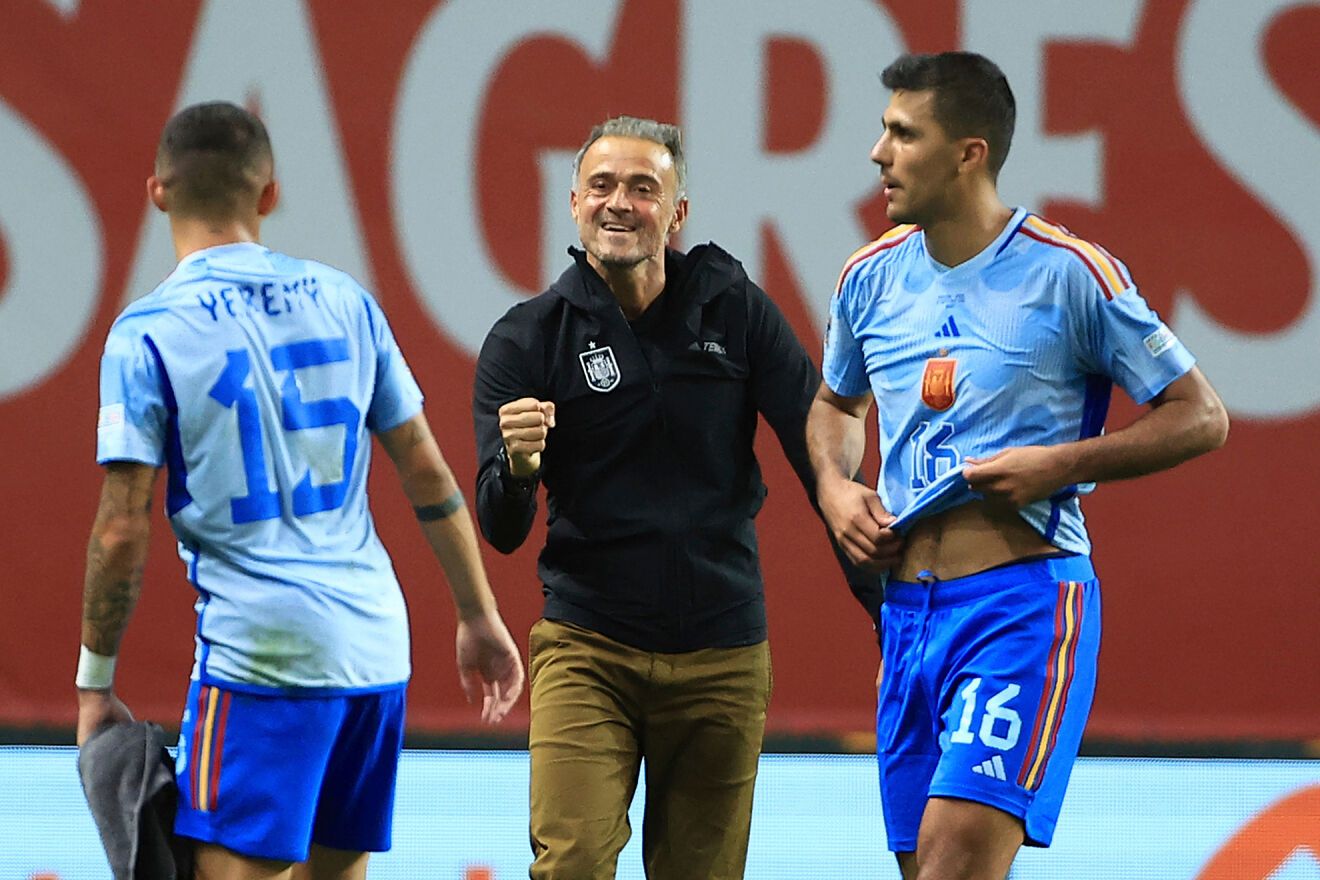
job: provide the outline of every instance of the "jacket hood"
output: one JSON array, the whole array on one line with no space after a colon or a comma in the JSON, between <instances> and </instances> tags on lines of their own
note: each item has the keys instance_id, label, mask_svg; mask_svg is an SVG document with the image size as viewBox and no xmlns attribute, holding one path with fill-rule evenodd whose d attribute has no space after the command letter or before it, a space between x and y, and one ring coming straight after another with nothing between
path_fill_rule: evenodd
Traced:
<instances>
[{"instance_id":1,"label":"jacket hood","mask_svg":"<svg viewBox=\"0 0 1320 880\"><path fill-rule=\"evenodd\" d=\"M717 244L709 242L695 246L687 253L667 248L665 261L666 290L670 296L697 305L704 304L719 295L746 282L748 277L741 263ZM575 246L566 249L574 261L550 287L549 291L562 297L573 305L586 311L592 311L614 303L604 282L589 263L585 251Z\"/></svg>"}]
</instances>

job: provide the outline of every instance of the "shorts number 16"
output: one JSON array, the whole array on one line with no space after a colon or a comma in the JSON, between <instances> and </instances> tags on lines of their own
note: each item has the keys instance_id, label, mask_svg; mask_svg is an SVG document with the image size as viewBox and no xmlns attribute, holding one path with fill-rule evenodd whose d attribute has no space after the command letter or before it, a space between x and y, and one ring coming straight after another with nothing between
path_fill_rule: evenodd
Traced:
<instances>
[{"instance_id":1,"label":"shorts number 16","mask_svg":"<svg viewBox=\"0 0 1320 880\"><path fill-rule=\"evenodd\" d=\"M1021 716L1006 704L1020 693L1020 686L1012 682L986 702L979 729L979 737L982 743L988 747L1006 751L1011 750L1019 739L1021 728ZM969 681L959 693L963 703L959 725L949 736L952 743L968 744L974 742L972 728L977 706L977 692L982 682L979 676ZM996 725L999 721L1007 725L1002 735L996 733Z\"/></svg>"}]
</instances>

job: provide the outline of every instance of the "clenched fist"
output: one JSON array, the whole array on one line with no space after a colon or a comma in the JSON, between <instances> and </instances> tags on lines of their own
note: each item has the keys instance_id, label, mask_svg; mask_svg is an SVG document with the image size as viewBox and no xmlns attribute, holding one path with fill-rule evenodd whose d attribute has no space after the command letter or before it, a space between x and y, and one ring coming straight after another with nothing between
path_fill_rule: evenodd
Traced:
<instances>
[{"instance_id":1,"label":"clenched fist","mask_svg":"<svg viewBox=\"0 0 1320 880\"><path fill-rule=\"evenodd\" d=\"M555 426L555 403L527 397L503 405L498 412L501 435L508 457L513 476L524 477L536 473L541 467L541 453L545 450L548 431Z\"/></svg>"}]
</instances>

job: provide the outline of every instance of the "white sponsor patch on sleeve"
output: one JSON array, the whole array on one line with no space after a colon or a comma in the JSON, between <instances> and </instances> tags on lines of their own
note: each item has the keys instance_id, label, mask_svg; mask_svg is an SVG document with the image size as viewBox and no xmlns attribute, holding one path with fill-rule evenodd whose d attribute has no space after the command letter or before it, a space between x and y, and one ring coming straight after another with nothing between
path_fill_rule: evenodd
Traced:
<instances>
[{"instance_id":1,"label":"white sponsor patch on sleeve","mask_svg":"<svg viewBox=\"0 0 1320 880\"><path fill-rule=\"evenodd\" d=\"M1144 343L1151 355L1157 357L1173 347L1177 339L1169 328L1162 323L1158 329L1144 338Z\"/></svg>"},{"instance_id":2,"label":"white sponsor patch on sleeve","mask_svg":"<svg viewBox=\"0 0 1320 880\"><path fill-rule=\"evenodd\" d=\"M99 411L97 427L101 429L111 428L123 425L125 418L125 405L122 403L116 403L101 407Z\"/></svg>"}]
</instances>

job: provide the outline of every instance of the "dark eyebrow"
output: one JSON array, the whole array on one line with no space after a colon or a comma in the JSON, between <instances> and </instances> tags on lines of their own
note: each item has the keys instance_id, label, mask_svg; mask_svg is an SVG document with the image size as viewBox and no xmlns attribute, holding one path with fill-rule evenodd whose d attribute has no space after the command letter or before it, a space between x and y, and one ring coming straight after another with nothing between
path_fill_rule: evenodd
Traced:
<instances>
[{"instance_id":1,"label":"dark eyebrow","mask_svg":"<svg viewBox=\"0 0 1320 880\"><path fill-rule=\"evenodd\" d=\"M882 123L885 127L885 129L899 135L909 135L913 133L914 129L904 123L897 121L892 121L882 118Z\"/></svg>"}]
</instances>

